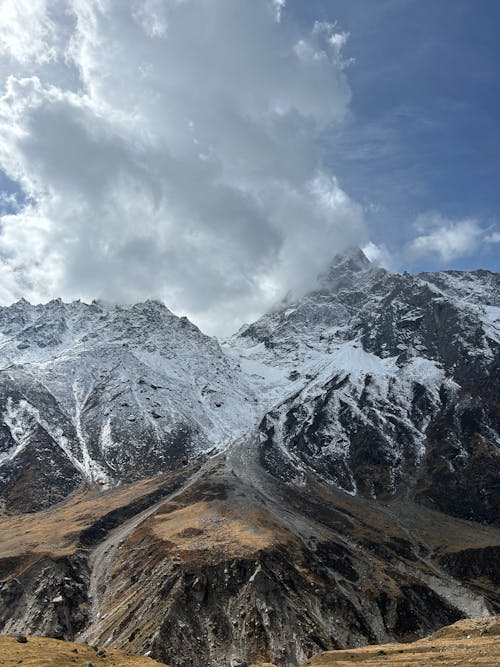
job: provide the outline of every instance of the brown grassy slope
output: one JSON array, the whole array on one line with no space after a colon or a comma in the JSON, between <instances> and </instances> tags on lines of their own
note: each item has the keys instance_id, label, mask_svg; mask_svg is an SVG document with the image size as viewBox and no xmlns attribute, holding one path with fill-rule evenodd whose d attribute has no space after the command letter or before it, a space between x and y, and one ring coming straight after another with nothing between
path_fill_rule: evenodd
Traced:
<instances>
[{"instance_id":1,"label":"brown grassy slope","mask_svg":"<svg viewBox=\"0 0 500 667\"><path fill-rule=\"evenodd\" d=\"M240 499L229 490L220 491L215 484L212 489L208 481L197 489L193 497L188 493L181 495L176 501L167 503L153 516L144 523L142 531L151 535L155 541L160 540L168 552L185 562L201 560L205 563L215 563L223 561L227 558L238 558L253 557L263 551L268 551L278 546L284 546L294 541L294 536L262 506L246 498Z\"/></svg>"},{"instance_id":2,"label":"brown grassy slope","mask_svg":"<svg viewBox=\"0 0 500 667\"><path fill-rule=\"evenodd\" d=\"M153 598L156 602L145 615L128 646L133 650L140 650L145 636L154 632L154 627L167 612L171 602L163 594L158 598L157 580L167 580L177 576L174 572L179 565L189 573L212 586L220 585L211 568L230 561L256 559L260 553L270 554L279 551L285 559L285 549L297 549L300 543L292 533L284 529L273 516L262 507L247 498L239 498L233 490L223 487L209 479L201 479L194 489L188 489L164 504L130 534L116 555L107 594L101 609L101 641L113 637L114 629L130 622L131 611L140 618ZM137 573L154 572L154 577L141 576L137 577ZM189 593L185 604L192 604Z\"/></svg>"},{"instance_id":3,"label":"brown grassy slope","mask_svg":"<svg viewBox=\"0 0 500 667\"><path fill-rule=\"evenodd\" d=\"M120 651L105 648L103 656L99 656L97 651L84 644L80 644L39 637L28 637L28 642L24 644L18 643L14 637L0 635L0 667L11 667L21 665L29 667L84 667L86 662L90 662L96 667L155 667L163 664L143 656L128 655Z\"/></svg>"},{"instance_id":4,"label":"brown grassy slope","mask_svg":"<svg viewBox=\"0 0 500 667\"><path fill-rule=\"evenodd\" d=\"M306 663L309 667L346 667L350 665L361 665L369 667L383 667L390 665L401 667L464 667L472 665L483 667L498 667L500 663L500 617L477 619L460 621L438 631L428 638L407 644L388 644L366 647L358 649L327 652L319 654Z\"/></svg>"},{"instance_id":5,"label":"brown grassy slope","mask_svg":"<svg viewBox=\"0 0 500 667\"><path fill-rule=\"evenodd\" d=\"M312 486L305 505L300 493L296 499L291 491L286 501L318 522L318 530L324 530L326 540L329 525L334 518L335 528L364 544L372 541L391 547L391 537L404 538L408 528L433 551L440 553L457 551L468 547L483 548L489 545L500 545L500 529L452 518L408 502L402 508L396 503L386 506L351 497L329 488ZM172 492L194 470L186 469L177 473L170 473L104 492L98 488L85 490L46 510L34 513L11 516L0 513L0 560L19 557L30 554L31 558L48 554L53 557L68 556L77 550L81 533L112 512L127 508L140 499L165 489L165 496L170 486ZM150 522L150 527L157 537L175 544L180 551L187 552L215 547L215 551L226 545L246 551L249 546L259 548L288 541L282 526L265 516L267 512L252 503L236 503L231 499L232 507L222 506L218 494L203 495L197 486L196 494L183 494L173 503L169 503ZM337 518L346 526L336 525Z\"/></svg>"},{"instance_id":6,"label":"brown grassy slope","mask_svg":"<svg viewBox=\"0 0 500 667\"><path fill-rule=\"evenodd\" d=\"M314 517L328 524L328 512L342 513L355 522L349 525L348 533L350 538L363 541L371 537L380 543L385 541L389 542L392 534L401 537L410 532L434 552L456 551L473 547L478 549L493 545L500 546L500 528L456 518L428 508L407 499L398 498L387 502L380 502L366 499L361 496L350 496L332 487L326 487L310 481L308 488L307 502L312 506L315 501L319 501L322 507L327 508L325 517L316 509ZM290 495L288 499L293 506L299 503L303 504L303 498L298 494ZM301 507L306 512L308 507Z\"/></svg>"},{"instance_id":7,"label":"brown grassy slope","mask_svg":"<svg viewBox=\"0 0 500 667\"><path fill-rule=\"evenodd\" d=\"M49 554L54 557L67 556L78 550L80 534L114 511L124 510L148 496L161 493L165 489L165 496L172 489L179 485L191 470L185 469L179 472L166 474L140 481L124 487L120 487L104 492L98 487L81 491L62 502L46 510L34 513L17 515L0 515L0 560L30 554L31 559Z\"/></svg>"}]
</instances>

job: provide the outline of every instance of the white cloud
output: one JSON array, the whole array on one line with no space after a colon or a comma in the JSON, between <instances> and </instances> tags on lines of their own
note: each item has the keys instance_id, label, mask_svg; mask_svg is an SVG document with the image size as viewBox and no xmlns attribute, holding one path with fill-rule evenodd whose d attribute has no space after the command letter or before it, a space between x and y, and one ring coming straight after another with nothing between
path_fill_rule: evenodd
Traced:
<instances>
[{"instance_id":1,"label":"white cloud","mask_svg":"<svg viewBox=\"0 0 500 667\"><path fill-rule=\"evenodd\" d=\"M325 21L316 21L313 27L313 34L323 36L325 37L337 64L343 68L353 63L354 59L353 58L345 59L343 57L343 50L349 39L351 33L345 32L338 32L336 23Z\"/></svg>"},{"instance_id":2,"label":"white cloud","mask_svg":"<svg viewBox=\"0 0 500 667\"><path fill-rule=\"evenodd\" d=\"M267 0L150 0L143 2L112 0L5 0L0 5L0 75L4 92L0 100L0 167L25 190L30 206L1 219L0 256L3 260L0 298L97 297L127 301L156 296L212 331L229 330L241 319L254 317L290 286L300 288L340 249L365 240L361 210L322 166L318 142L322 132L345 117L351 96L340 51L347 37L330 26L299 35L279 21L286 2Z\"/></svg>"},{"instance_id":3,"label":"white cloud","mask_svg":"<svg viewBox=\"0 0 500 667\"><path fill-rule=\"evenodd\" d=\"M275 12L275 17L277 22L281 22L282 14L283 11L286 5L286 0L272 0Z\"/></svg>"},{"instance_id":4,"label":"white cloud","mask_svg":"<svg viewBox=\"0 0 500 667\"><path fill-rule=\"evenodd\" d=\"M362 250L368 259L375 264L384 268L390 271L397 271L399 268L394 256L384 243L376 244L371 241L362 247Z\"/></svg>"},{"instance_id":5,"label":"white cloud","mask_svg":"<svg viewBox=\"0 0 500 667\"><path fill-rule=\"evenodd\" d=\"M491 232L485 239L488 244L493 244L500 243L500 232Z\"/></svg>"},{"instance_id":6,"label":"white cloud","mask_svg":"<svg viewBox=\"0 0 500 667\"><path fill-rule=\"evenodd\" d=\"M35 62L40 65L56 58L57 44L56 27L49 14L47 1L41 0L3 0L0 5L0 48L3 53L23 65Z\"/></svg>"},{"instance_id":7,"label":"white cloud","mask_svg":"<svg viewBox=\"0 0 500 667\"><path fill-rule=\"evenodd\" d=\"M417 217L414 225L419 234L408 244L407 253L411 259L438 259L445 264L462 257L471 256L478 251L483 244L495 242L495 234L489 234L489 230L483 226L478 220L471 218L459 220L452 220L444 217L438 213L430 212Z\"/></svg>"},{"instance_id":8,"label":"white cloud","mask_svg":"<svg viewBox=\"0 0 500 667\"><path fill-rule=\"evenodd\" d=\"M166 8L166 3L161 0L136 0L133 4L133 16L142 26L148 36L161 38L166 35L168 24Z\"/></svg>"}]
</instances>

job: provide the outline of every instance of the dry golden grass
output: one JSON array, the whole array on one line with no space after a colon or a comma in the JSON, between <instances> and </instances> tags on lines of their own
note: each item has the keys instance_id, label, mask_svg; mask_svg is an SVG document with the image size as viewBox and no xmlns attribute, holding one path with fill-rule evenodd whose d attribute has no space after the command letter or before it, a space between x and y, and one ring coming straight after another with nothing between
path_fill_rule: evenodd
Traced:
<instances>
[{"instance_id":1,"label":"dry golden grass","mask_svg":"<svg viewBox=\"0 0 500 667\"><path fill-rule=\"evenodd\" d=\"M11 516L0 514L0 560L28 555L25 565L29 565L42 556L48 554L54 557L69 555L77 548L80 533L110 512L168 485L177 475L174 473L152 478L104 492L99 488L90 489L74 495L49 509L35 513ZM159 514L154 521L154 533L162 539L171 542L182 552L222 548L232 544L237 550L234 555L256 551L291 539L290 534L267 514L266 510L251 504L246 508L225 499L205 499L187 497L166 514ZM472 546L479 548L492 544L500 544L500 530L451 518L409 503L402 508L395 503L386 507L374 505L361 498L351 498L334 490L312 485L310 493L324 503L345 513L351 539L380 541L380 535L407 537L406 533L394 520L393 511L399 518L401 524L411 523L412 532L433 550L452 551ZM318 523L318 532L328 539L330 530Z\"/></svg>"},{"instance_id":2,"label":"dry golden grass","mask_svg":"<svg viewBox=\"0 0 500 667\"><path fill-rule=\"evenodd\" d=\"M34 513L10 516L0 516L0 559L27 554L50 554L54 556L69 555L75 551L80 533L110 512L121 507L125 507L136 500L160 489L176 476L167 474L135 483L125 487L121 487L105 492L98 488L90 489L74 495L63 502L47 510Z\"/></svg>"},{"instance_id":3,"label":"dry golden grass","mask_svg":"<svg viewBox=\"0 0 500 667\"><path fill-rule=\"evenodd\" d=\"M84 667L87 662L91 662L96 667L155 667L163 664L143 656L128 655L120 651L109 649L104 650L104 656L99 656L95 650L85 644L80 644L39 637L28 637L28 642L24 644L18 643L15 638L0 634L0 667L13 667L19 665L30 667Z\"/></svg>"},{"instance_id":4,"label":"dry golden grass","mask_svg":"<svg viewBox=\"0 0 500 667\"><path fill-rule=\"evenodd\" d=\"M498 667L500 663L500 622L498 618L487 618L462 621L442 629L430 637L413 643L405 644L386 644L358 649L327 652L317 655L305 664L311 667L346 667L350 665L361 665L369 667L383 667L390 665L397 667L468 667L472 665L480 667Z\"/></svg>"},{"instance_id":5,"label":"dry golden grass","mask_svg":"<svg viewBox=\"0 0 500 667\"><path fill-rule=\"evenodd\" d=\"M216 560L226 552L230 552L231 557L244 557L253 555L261 550L268 549L278 544L288 544L292 539L292 535L270 517L264 509L249 501L236 505L228 500L211 500L196 502L185 507L179 507L173 503L164 505L159 512L148 520L147 527L156 538L166 542L177 555L184 558L194 555Z\"/></svg>"}]
</instances>

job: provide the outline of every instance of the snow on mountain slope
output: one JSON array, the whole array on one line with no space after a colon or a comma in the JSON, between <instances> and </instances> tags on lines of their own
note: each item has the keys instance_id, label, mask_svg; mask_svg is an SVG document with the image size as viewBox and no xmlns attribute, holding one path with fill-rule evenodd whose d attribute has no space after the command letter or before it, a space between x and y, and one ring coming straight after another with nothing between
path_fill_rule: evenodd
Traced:
<instances>
[{"instance_id":1,"label":"snow on mountain slope","mask_svg":"<svg viewBox=\"0 0 500 667\"><path fill-rule=\"evenodd\" d=\"M126 307L97 302L64 304L60 299L35 307L23 300L0 310L0 490L7 507L28 508L51 504L84 483L110 485L168 471L261 429L266 465L283 478L298 480L312 470L323 480L353 494L384 497L406 492L458 515L490 520L499 491L494 481L499 472L499 276L488 271L427 273L417 276L392 274L373 265L359 249L335 258L312 292L285 301L222 345L154 300ZM468 487L477 485L477 499Z\"/></svg>"},{"instance_id":2,"label":"snow on mountain slope","mask_svg":"<svg viewBox=\"0 0 500 667\"><path fill-rule=\"evenodd\" d=\"M371 264L359 250L335 259L312 292L288 299L223 344L204 335L193 325L154 300L132 306L53 302L35 307L23 301L0 310L0 514L1 532L0 629L81 639L153 655L169 664L202 666L252 662L265 656L281 667L292 667L320 649L413 638L462 616L498 611L499 528L483 525L499 523L500 485L500 360L498 336L499 276L488 272L443 272L418 276L392 274Z\"/></svg>"},{"instance_id":3,"label":"snow on mountain slope","mask_svg":"<svg viewBox=\"0 0 500 667\"><path fill-rule=\"evenodd\" d=\"M470 272L451 271L421 274L421 278L427 281L432 287L446 298L452 301L460 308L476 317L481 323L486 340L490 340L500 344L500 279L498 274L482 270Z\"/></svg>"},{"instance_id":4,"label":"snow on mountain slope","mask_svg":"<svg viewBox=\"0 0 500 667\"><path fill-rule=\"evenodd\" d=\"M224 354L216 340L205 336L185 318L177 318L161 303L150 301L130 307L111 306L99 303L85 304L78 302L66 304L59 300L37 307L22 301L0 311L0 327L2 334L0 345L0 408L3 423L0 433L0 483L6 496L33 482L28 471L38 467L47 473L45 501L40 489L40 502L49 503L65 495L81 482L107 484L139 478L181 465L188 459L225 444L252 427L257 419L253 392L235 363ZM36 453L41 439L46 443L42 453Z\"/></svg>"},{"instance_id":5,"label":"snow on mountain slope","mask_svg":"<svg viewBox=\"0 0 500 667\"><path fill-rule=\"evenodd\" d=\"M399 493L410 493L455 515L497 521L495 504L500 498L500 463L499 410L500 386L498 333L500 288L499 275L488 272L443 272L418 276L392 274L371 264L362 252L358 250L335 259L315 291L295 300L288 299L257 322L241 330L228 344L265 395L275 404L261 423L264 457L269 468L284 479L298 481L312 468L321 478L349 492L374 497L390 497Z\"/></svg>"}]
</instances>

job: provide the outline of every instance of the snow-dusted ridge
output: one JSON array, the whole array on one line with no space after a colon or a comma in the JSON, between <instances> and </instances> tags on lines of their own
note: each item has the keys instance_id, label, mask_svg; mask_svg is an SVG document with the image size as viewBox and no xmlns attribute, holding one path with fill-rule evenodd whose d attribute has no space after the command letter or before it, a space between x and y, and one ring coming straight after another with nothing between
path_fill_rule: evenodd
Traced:
<instances>
[{"instance_id":1,"label":"snow-dusted ridge","mask_svg":"<svg viewBox=\"0 0 500 667\"><path fill-rule=\"evenodd\" d=\"M23 300L0 310L0 492L6 496L25 478L28 467L40 466L49 503L83 482L109 485L154 474L215 450L219 451L259 428L270 433L271 440L293 468L297 462L352 494L361 488L364 494L396 493L403 480L414 479L429 446L429 425L462 386L490 373L498 357L500 322L499 275L488 272L442 272L417 276L392 274L371 264L360 250L336 257L313 291L293 302L289 299L253 324L242 328L231 340L221 343L207 336L186 318L179 318L157 300L124 307L99 301L63 303L60 299L34 306ZM383 481L370 481L366 466L358 460L367 445L369 456L385 469Z\"/></svg>"},{"instance_id":2,"label":"snow-dusted ridge","mask_svg":"<svg viewBox=\"0 0 500 667\"><path fill-rule=\"evenodd\" d=\"M0 402L3 426L0 443L0 485L7 485L20 475L19 469L31 465L44 465L46 457L55 458L44 450L43 456L36 453L40 428L48 441L47 448L65 461L57 464L58 474L69 463L81 481L105 485L158 472L215 447L222 447L236 435L240 435L256 421L253 393L235 362L223 353L217 341L204 335L185 318L178 318L159 302L150 301L128 307L105 304L64 303L59 300L35 307L23 301L0 310Z\"/></svg>"}]
</instances>

